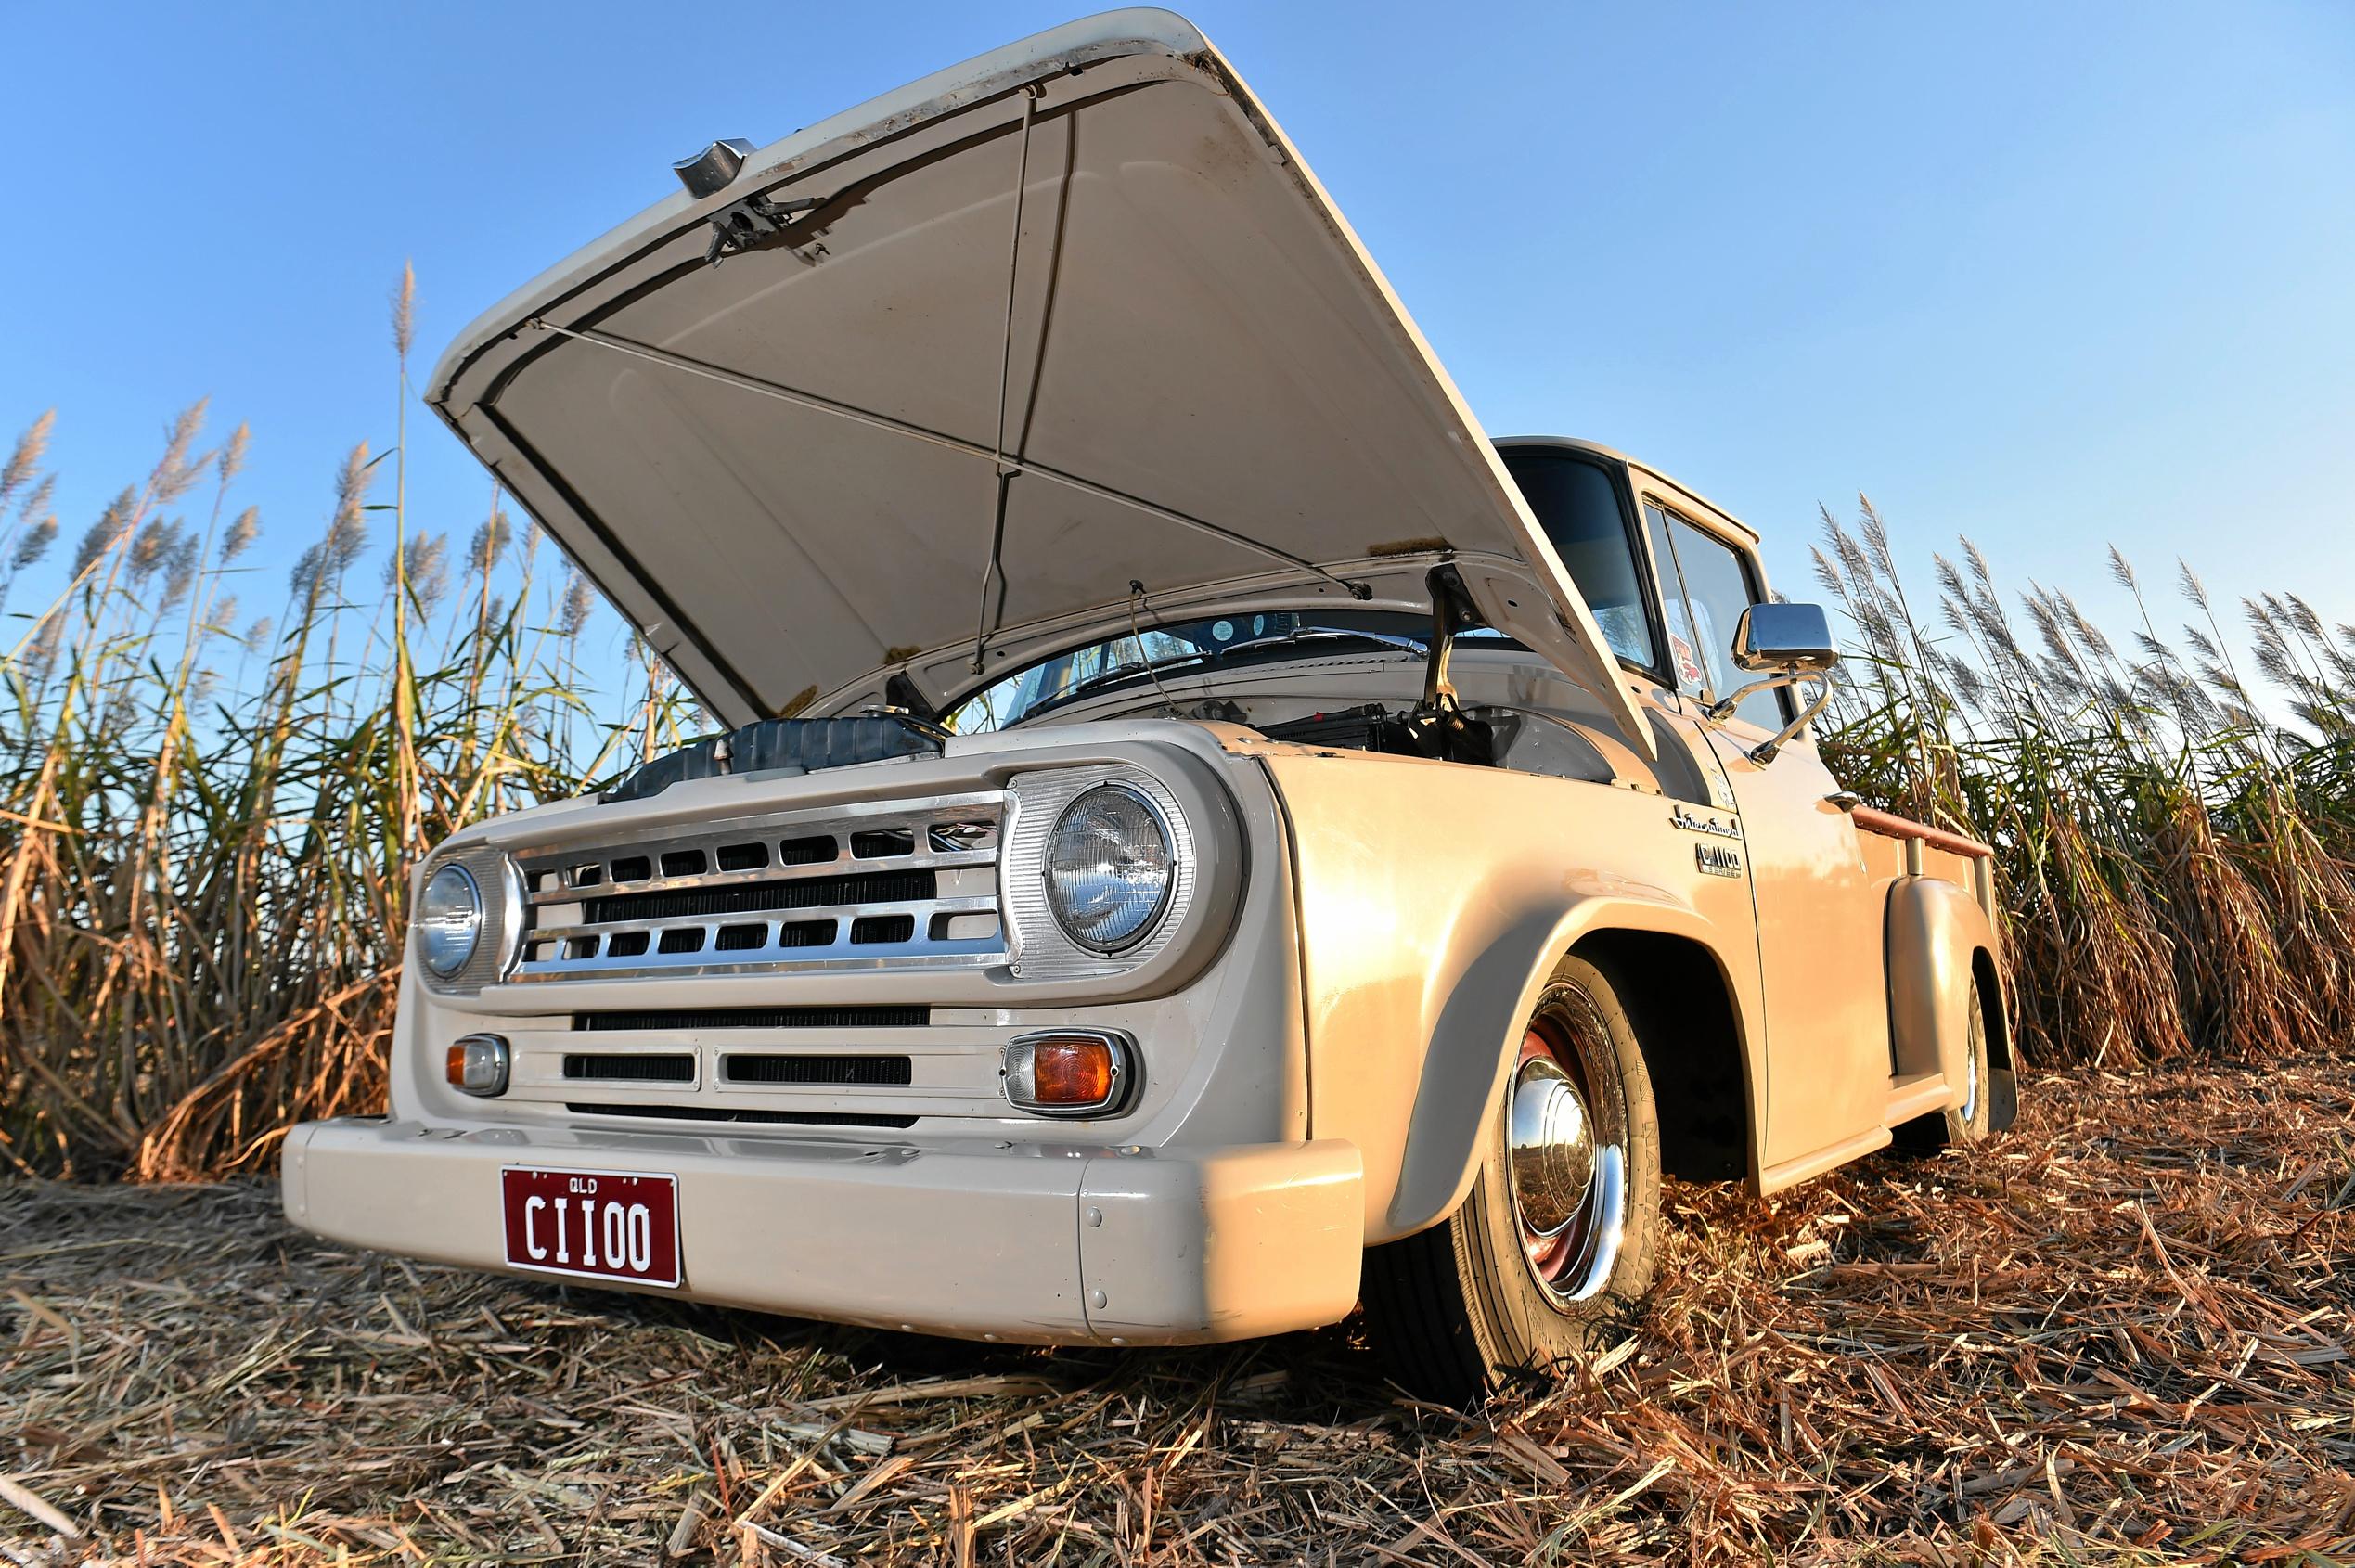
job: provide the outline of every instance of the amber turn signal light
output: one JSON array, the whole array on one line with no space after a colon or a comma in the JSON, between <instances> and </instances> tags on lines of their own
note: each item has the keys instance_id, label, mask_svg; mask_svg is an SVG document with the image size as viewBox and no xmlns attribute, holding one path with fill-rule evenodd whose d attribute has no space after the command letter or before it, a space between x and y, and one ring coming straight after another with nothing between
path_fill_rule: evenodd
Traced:
<instances>
[{"instance_id":1,"label":"amber turn signal light","mask_svg":"<svg viewBox=\"0 0 2355 1568\"><path fill-rule=\"evenodd\" d=\"M1006 1047L1004 1056L1003 1088L1008 1101L1017 1108L1047 1116L1083 1116L1104 1114L1116 1109L1126 1096L1130 1075L1130 1047L1126 1037L1109 1031L1059 1030L1020 1036Z\"/></svg>"},{"instance_id":2,"label":"amber turn signal light","mask_svg":"<svg viewBox=\"0 0 2355 1568\"><path fill-rule=\"evenodd\" d=\"M508 1086L509 1052L507 1041L497 1035L469 1035L449 1045L445 1059L445 1077L450 1086L472 1096L492 1097L503 1094Z\"/></svg>"}]
</instances>

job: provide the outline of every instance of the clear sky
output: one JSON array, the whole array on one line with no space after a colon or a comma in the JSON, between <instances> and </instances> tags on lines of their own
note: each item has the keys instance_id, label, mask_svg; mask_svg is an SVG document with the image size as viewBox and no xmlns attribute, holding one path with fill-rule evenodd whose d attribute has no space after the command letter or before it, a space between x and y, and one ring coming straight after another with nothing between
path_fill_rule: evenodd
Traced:
<instances>
[{"instance_id":1,"label":"clear sky","mask_svg":"<svg viewBox=\"0 0 2355 1568\"><path fill-rule=\"evenodd\" d=\"M2102 550L2116 538L2156 577L2186 554L2220 591L2293 586L2336 620L2355 614L2355 6L2280 4L1258 6L1203 0L1191 12L1259 91L1336 197L1492 431L1578 433L1641 454L1765 531L1778 585L1803 598L1817 503L1846 515L1861 488L1885 509L1911 569L1968 532L2018 586L2030 574L2111 608ZM1078 13L1077 3L714 7L582 3L10 7L0 114L0 441L54 404L65 545L150 460L168 415L199 394L256 432L244 496L264 509L267 601L327 516L332 470L354 441L391 442L394 401L384 300L405 258L419 273L418 375L468 319L543 267L675 187L667 163L721 135L766 141L931 71ZM414 409L410 501L422 524L464 535L483 513L488 482L440 427Z\"/></svg>"}]
</instances>

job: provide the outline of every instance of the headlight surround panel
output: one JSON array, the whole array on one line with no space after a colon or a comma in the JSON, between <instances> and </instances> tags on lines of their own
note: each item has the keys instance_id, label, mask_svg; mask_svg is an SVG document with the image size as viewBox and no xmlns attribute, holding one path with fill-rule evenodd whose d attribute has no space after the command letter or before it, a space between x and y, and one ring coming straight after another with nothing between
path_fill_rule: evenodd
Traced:
<instances>
[{"instance_id":1,"label":"headlight surround panel","mask_svg":"<svg viewBox=\"0 0 2355 1568\"><path fill-rule=\"evenodd\" d=\"M420 976L429 988L440 995L470 995L503 977L514 958L522 923L522 896L520 877L507 856L496 849L480 844L437 851L431 858L416 886L418 895L413 917L411 950ZM426 960L425 894L435 878L455 866L472 880L480 902L481 916L473 949L460 965L448 973L438 972Z\"/></svg>"},{"instance_id":2,"label":"headlight surround panel","mask_svg":"<svg viewBox=\"0 0 2355 1568\"><path fill-rule=\"evenodd\" d=\"M1241 832L1231 803L1214 779L1186 780L1183 795L1157 775L1133 764L1103 764L1047 768L1017 775L1009 782L1000 871L1000 904L1011 974L1020 981L1050 981L1122 974L1150 967L1174 947L1191 948L1220 934L1209 931L1229 912L1241 884ZM1155 915L1120 940L1100 948L1074 936L1054 910L1048 880L1053 840L1068 811L1083 797L1110 784L1141 801L1167 839L1170 872Z\"/></svg>"}]
</instances>

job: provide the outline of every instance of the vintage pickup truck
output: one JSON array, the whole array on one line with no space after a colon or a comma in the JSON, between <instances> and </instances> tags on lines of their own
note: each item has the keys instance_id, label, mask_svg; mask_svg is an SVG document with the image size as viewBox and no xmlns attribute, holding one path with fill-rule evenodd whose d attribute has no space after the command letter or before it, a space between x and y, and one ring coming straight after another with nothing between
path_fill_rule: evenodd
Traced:
<instances>
[{"instance_id":1,"label":"vintage pickup truck","mask_svg":"<svg viewBox=\"0 0 2355 1568\"><path fill-rule=\"evenodd\" d=\"M869 1325L1033 1343L1212 1342L1333 1323L1358 1305L1414 1385L1452 1395L1601 1343L1654 1282L1663 1175L1775 1191L1893 1143L1933 1149L2003 1127L2015 1093L1985 846L1860 807L1822 765L1806 730L1836 655L1822 610L1771 600L1750 531L1649 466L1571 439L1489 440L1297 151L1205 38L1169 13L1132 9L1052 30L759 148L721 141L676 169L685 187L530 284L468 328L431 376L430 403L728 727L600 793L483 821L433 850L418 870L385 1117L302 1125L284 1146L284 1205L324 1236L437 1259Z\"/></svg>"}]
</instances>

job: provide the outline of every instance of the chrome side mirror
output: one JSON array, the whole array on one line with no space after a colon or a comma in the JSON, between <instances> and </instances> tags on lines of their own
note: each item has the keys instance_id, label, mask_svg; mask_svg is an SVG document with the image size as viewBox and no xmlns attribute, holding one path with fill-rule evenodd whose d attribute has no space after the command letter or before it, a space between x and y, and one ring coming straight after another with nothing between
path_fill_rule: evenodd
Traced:
<instances>
[{"instance_id":1,"label":"chrome side mirror","mask_svg":"<svg viewBox=\"0 0 2355 1568\"><path fill-rule=\"evenodd\" d=\"M1837 664L1840 654L1831 630L1828 615L1821 606L1804 603L1759 603L1745 609L1736 623L1731 652L1735 664L1746 671L1783 670L1818 675Z\"/></svg>"},{"instance_id":2,"label":"chrome side mirror","mask_svg":"<svg viewBox=\"0 0 2355 1568\"><path fill-rule=\"evenodd\" d=\"M1731 651L1733 662L1744 671L1771 672L1713 704L1705 713L1711 722L1723 722L1750 695L1813 678L1820 688L1807 707L1777 735L1749 750L1750 760L1763 766L1823 710L1833 691L1829 674L1840 658L1825 610L1817 604L1761 603L1745 608L1736 624Z\"/></svg>"}]
</instances>

